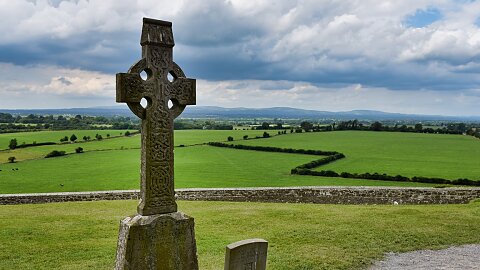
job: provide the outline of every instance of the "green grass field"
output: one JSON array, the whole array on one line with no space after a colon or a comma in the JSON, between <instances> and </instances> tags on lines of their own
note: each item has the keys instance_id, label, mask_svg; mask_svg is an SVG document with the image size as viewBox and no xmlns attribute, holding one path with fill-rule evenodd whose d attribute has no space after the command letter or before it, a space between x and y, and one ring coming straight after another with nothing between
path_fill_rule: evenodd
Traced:
<instances>
[{"instance_id":1,"label":"green grass field","mask_svg":"<svg viewBox=\"0 0 480 270\"><path fill-rule=\"evenodd\" d=\"M196 187L235 187L341 185L414 186L433 186L425 183L396 182L290 175L290 169L318 158L318 156L252 151L220 148L194 144L212 141L224 141L229 136L233 136L238 144L253 144L267 146L341 151L346 154L347 158L318 168L340 171L389 173L393 175L418 176L453 178L466 177L472 179L480 179L480 141L466 136L376 132L336 132L289 134L266 139L246 140L241 139L248 131L211 131L190 130L175 132L176 145L196 145L185 147L175 147L175 179L176 188ZM9 151L0 151L0 159L7 160L8 156L14 155L20 160L38 158L11 164L0 164L0 193L79 191L131 189L138 189L139 185L140 149L140 135L91 142L26 148ZM86 153L48 159L41 158L52 150L63 150L73 154L75 148L81 146ZM249 131L251 137L264 131Z\"/></svg>"},{"instance_id":2,"label":"green grass field","mask_svg":"<svg viewBox=\"0 0 480 270\"><path fill-rule=\"evenodd\" d=\"M427 184L380 181L373 181L293 175L290 174L290 168L309 161L317 156L246 151L205 146L175 148L175 188L216 187L301 186L329 185L363 185L396 186L400 185L415 186L427 186ZM104 151L95 151L48 159L31 160L12 164L2 164L0 168L0 193L21 193L106 190L139 189L140 149Z\"/></svg>"},{"instance_id":3,"label":"green grass field","mask_svg":"<svg viewBox=\"0 0 480 270\"><path fill-rule=\"evenodd\" d=\"M112 136L118 136L123 133L127 130L66 130L64 131L47 131L29 132L7 133L0 134L0 149L8 149L9 144L10 140L16 138L19 145L23 143L29 144L35 142L39 143L44 142L60 142L60 139L66 136L70 137L73 134L77 135L78 141L82 141L83 136L90 136L93 140L96 134L102 135L103 138L106 138L108 133Z\"/></svg>"},{"instance_id":4,"label":"green grass field","mask_svg":"<svg viewBox=\"0 0 480 270\"><path fill-rule=\"evenodd\" d=\"M386 173L392 175L439 177L448 179L467 178L474 180L480 180L480 140L470 136L435 134L401 133L396 132L339 131L339 132L305 133L285 136L279 136L266 140L254 140L242 142L242 144L302 149L328 150L341 152L345 154L346 158L318 168L318 170L329 170L361 173L370 172Z\"/></svg>"},{"instance_id":5,"label":"green grass field","mask_svg":"<svg viewBox=\"0 0 480 270\"><path fill-rule=\"evenodd\" d=\"M7 163L9 157L14 156L19 161L42 158L47 154L54 150L66 151L68 153L74 153L76 147L82 147L84 151L101 150L115 150L135 148L140 148L140 136L138 135L127 137L122 137L107 139L100 141L95 140L86 142L82 140L82 136L91 136L93 139L97 133L102 135L105 139L107 134L114 136L118 136L126 131L116 130L107 131L103 130L80 131L72 130L71 131L35 132L8 134L0 134L0 147L4 143L6 148L8 148L8 144L11 138L17 138L20 145L22 141L18 138L27 139L27 143L52 141L56 142L66 134L75 134L78 138L77 143L68 143L60 145L52 145L22 148L11 150L0 150L0 163ZM247 135L251 138L262 135L264 131L248 130L244 131L228 130L180 130L174 132L175 136L174 141L176 146L183 145L194 145L206 143L212 141L227 141L228 136L232 136L235 140L242 140L243 136ZM278 131L273 131L272 135Z\"/></svg>"},{"instance_id":6,"label":"green grass field","mask_svg":"<svg viewBox=\"0 0 480 270\"><path fill-rule=\"evenodd\" d=\"M480 201L469 205L377 206L354 206L295 204L205 202L179 202L179 209L194 217L200 269L223 269L225 245L239 240L251 238L263 238L269 241L268 260L268 269L282 270L293 269L363 269L387 252L402 252L421 249L437 249L455 245L480 242ZM135 212L136 201L101 201L94 202L59 203L32 205L0 206L0 257L0 269L111 269L114 262L119 220Z\"/></svg>"}]
</instances>

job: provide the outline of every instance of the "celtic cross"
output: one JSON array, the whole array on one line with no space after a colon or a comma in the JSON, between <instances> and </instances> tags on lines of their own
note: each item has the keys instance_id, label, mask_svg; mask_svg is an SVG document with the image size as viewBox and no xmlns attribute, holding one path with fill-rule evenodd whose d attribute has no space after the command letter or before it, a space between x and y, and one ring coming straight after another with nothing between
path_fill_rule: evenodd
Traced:
<instances>
[{"instance_id":1,"label":"celtic cross","mask_svg":"<svg viewBox=\"0 0 480 270\"><path fill-rule=\"evenodd\" d=\"M142 59L132 66L127 73L117 73L116 78L117 92L115 101L126 103L133 113L142 119L141 138L141 179L140 202L138 209L139 215L150 215L177 212L174 188L173 119L180 115L187 105L193 105L197 102L195 93L196 85L196 80L187 78L179 66L172 60L174 43L171 22L150 19L144 17L141 37ZM143 98L147 103L145 109L140 103ZM147 73L145 80L139 75L143 72ZM169 80L169 73L173 79Z\"/></svg>"}]
</instances>

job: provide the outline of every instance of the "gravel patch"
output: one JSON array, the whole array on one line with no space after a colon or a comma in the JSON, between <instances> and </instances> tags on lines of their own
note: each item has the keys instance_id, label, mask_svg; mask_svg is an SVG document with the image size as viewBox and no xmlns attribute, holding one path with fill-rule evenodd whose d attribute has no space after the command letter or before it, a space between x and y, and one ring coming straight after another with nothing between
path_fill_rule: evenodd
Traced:
<instances>
[{"instance_id":1,"label":"gravel patch","mask_svg":"<svg viewBox=\"0 0 480 270\"><path fill-rule=\"evenodd\" d=\"M367 269L372 270L431 270L480 270L480 245L476 244L471 245L466 245L439 250L422 250L405 253L387 253L385 259L381 261L378 261L371 267Z\"/></svg>"}]
</instances>

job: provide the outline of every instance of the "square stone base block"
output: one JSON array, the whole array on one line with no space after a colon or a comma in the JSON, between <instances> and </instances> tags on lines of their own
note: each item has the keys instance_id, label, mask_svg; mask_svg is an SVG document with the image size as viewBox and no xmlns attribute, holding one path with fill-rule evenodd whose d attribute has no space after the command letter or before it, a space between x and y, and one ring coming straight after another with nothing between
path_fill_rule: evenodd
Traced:
<instances>
[{"instance_id":1,"label":"square stone base block","mask_svg":"<svg viewBox=\"0 0 480 270\"><path fill-rule=\"evenodd\" d=\"M198 270L198 265L194 226L194 219L180 212L173 213L145 216L138 215L125 218L120 222L120 226L115 268L117 270L131 270L135 269L150 270Z\"/></svg>"}]
</instances>

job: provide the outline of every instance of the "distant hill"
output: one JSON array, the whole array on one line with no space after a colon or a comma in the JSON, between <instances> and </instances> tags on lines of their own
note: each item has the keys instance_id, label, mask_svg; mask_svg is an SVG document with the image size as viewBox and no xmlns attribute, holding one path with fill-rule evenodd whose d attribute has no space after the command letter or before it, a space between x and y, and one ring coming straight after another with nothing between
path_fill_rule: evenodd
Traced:
<instances>
[{"instance_id":1,"label":"distant hill","mask_svg":"<svg viewBox=\"0 0 480 270\"><path fill-rule=\"evenodd\" d=\"M449 121L480 121L480 116L448 116L392 113L370 110L357 110L341 112L336 112L308 110L286 107L260 108L227 108L212 106L188 106L181 116L183 118L203 118L224 119L255 118L259 119L264 118L295 119L325 119L348 120L356 119L363 120L407 120L424 121L428 120ZM80 115L103 116L109 117L114 116L126 116L135 117L130 111L127 106L111 106L109 107L75 108L63 109L30 109L8 110L0 109L0 112L14 114L26 115L30 114L71 115Z\"/></svg>"}]
</instances>

